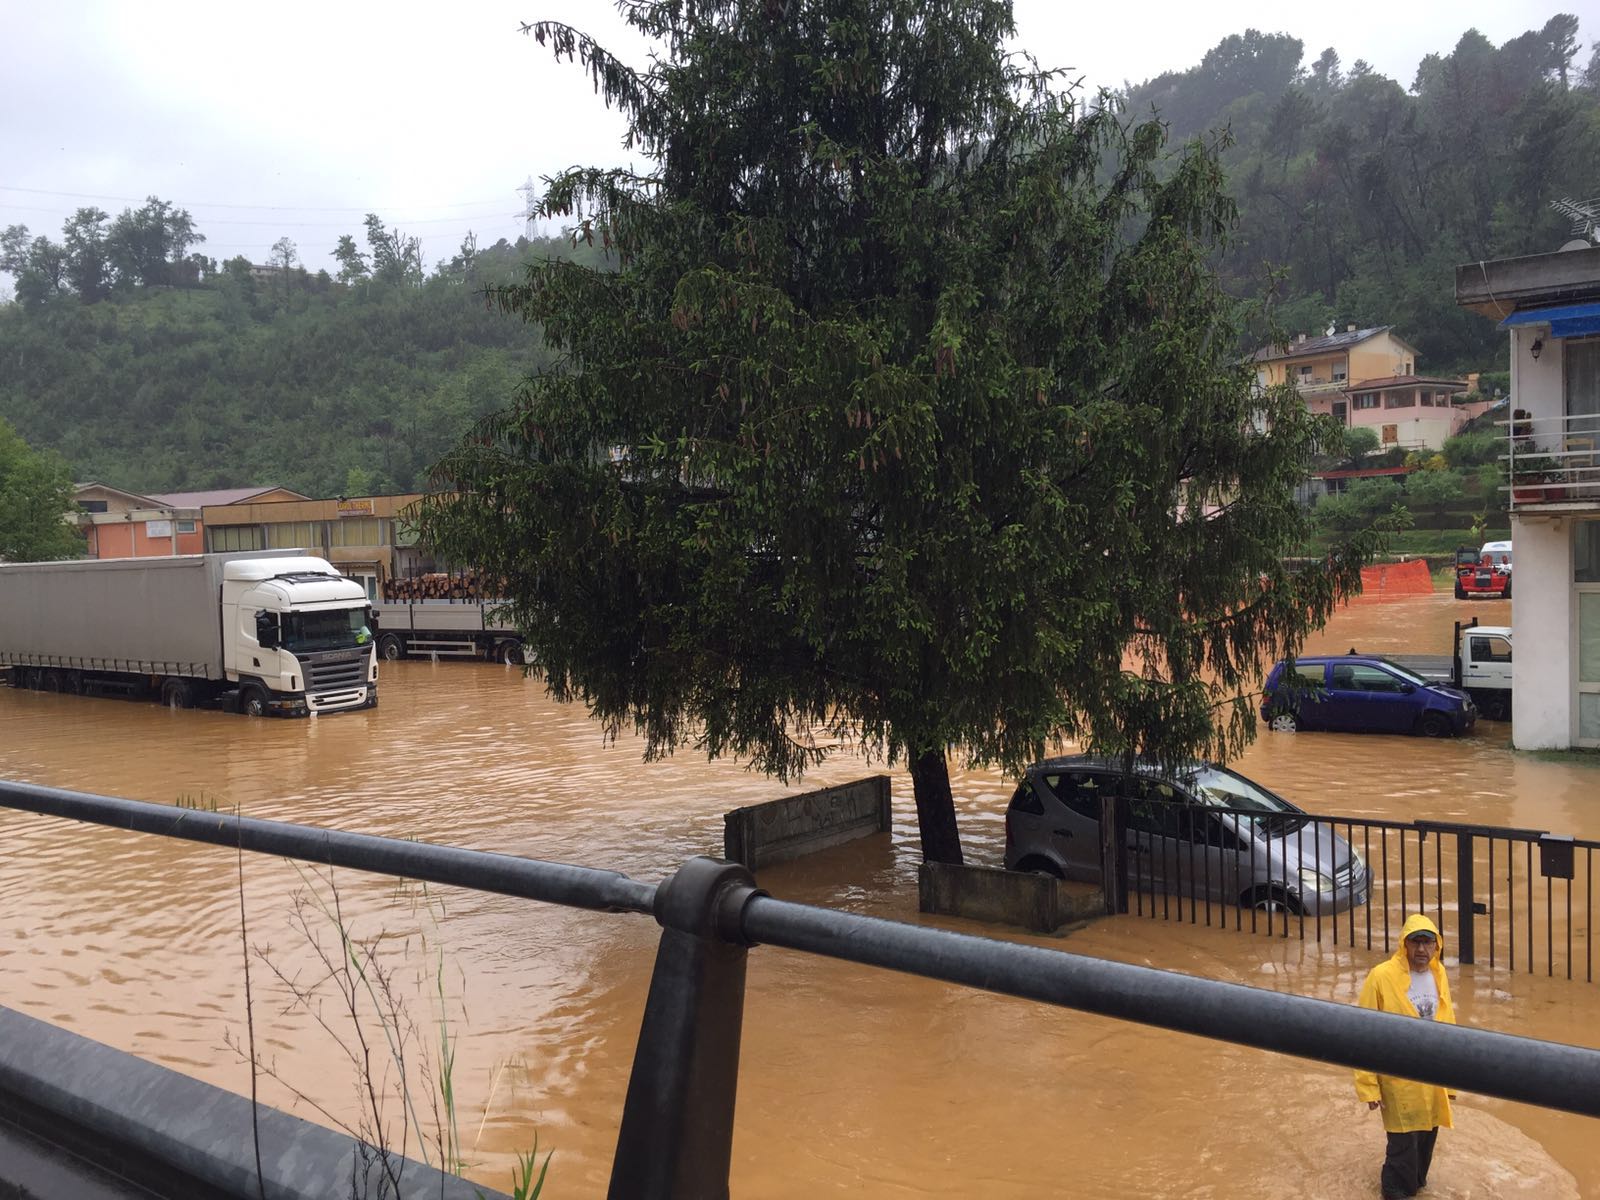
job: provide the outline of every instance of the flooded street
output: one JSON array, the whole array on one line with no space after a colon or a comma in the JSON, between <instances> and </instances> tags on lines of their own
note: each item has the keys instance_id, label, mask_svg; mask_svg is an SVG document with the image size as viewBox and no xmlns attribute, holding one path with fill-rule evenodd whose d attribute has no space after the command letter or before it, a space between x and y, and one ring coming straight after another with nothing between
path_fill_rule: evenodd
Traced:
<instances>
[{"instance_id":1,"label":"flooded street","mask_svg":"<svg viewBox=\"0 0 1600 1200\"><path fill-rule=\"evenodd\" d=\"M1375 1195L1382 1127L1356 1100L1346 1071L777 950L755 949L750 964L732 1187L738 1196L1366 1197ZM724 811L781 795L785 788L733 764L689 756L647 765L631 739L606 747L598 727L510 668L480 664L409 662L384 666L381 708L296 723L0 688L0 778L611 868L654 882L692 854L720 853ZM646 917L584 913L340 872L337 902L357 939L380 936L418 1032L415 1060L437 1039L441 1014L456 1042L459 1139L470 1176L507 1191L514 1154L534 1141L556 1150L546 1195L587 1198L603 1194L658 931ZM245 1094L249 1069L231 1048L244 1030L239 865L227 851L0 811L0 1002ZM1600 768L1512 754L1506 726L1485 722L1465 741L1265 732L1235 766L1315 813L1469 821L1600 837ZM242 864L249 941L267 956L252 965L258 1046L274 1073L262 1096L314 1119L356 1120L358 1083L316 1021L272 972L308 980L316 958L289 918L297 892L331 898L326 880L258 856ZM1127 917L1043 939L940 918L948 927L1350 1003L1376 953ZM1429 1197L1600 1197L1600 1124L1466 1095L1441 1143ZM895 773L895 832L761 872L761 884L780 897L915 921L918 851L909 777ZM1600 1046L1600 986L1450 963L1462 1023L1555 1040ZM1453 619L1509 624L1509 603L1459 604L1444 595L1352 605L1307 650L1447 654ZM968 861L999 864L1011 783L995 771L953 773ZM882 767L842 755L805 779L804 788L853 779ZM311 926L337 945L333 924Z\"/></svg>"}]
</instances>

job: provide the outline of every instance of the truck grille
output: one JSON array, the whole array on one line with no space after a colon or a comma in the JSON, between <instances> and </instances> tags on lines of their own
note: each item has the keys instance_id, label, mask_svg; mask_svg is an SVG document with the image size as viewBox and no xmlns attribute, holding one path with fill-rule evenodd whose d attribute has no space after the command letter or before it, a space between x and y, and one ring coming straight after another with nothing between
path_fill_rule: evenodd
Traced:
<instances>
[{"instance_id":1,"label":"truck grille","mask_svg":"<svg viewBox=\"0 0 1600 1200\"><path fill-rule=\"evenodd\" d=\"M359 656L341 661L310 661L305 664L307 675L307 691L315 693L338 689L358 687L366 682L368 663L365 656Z\"/></svg>"}]
</instances>

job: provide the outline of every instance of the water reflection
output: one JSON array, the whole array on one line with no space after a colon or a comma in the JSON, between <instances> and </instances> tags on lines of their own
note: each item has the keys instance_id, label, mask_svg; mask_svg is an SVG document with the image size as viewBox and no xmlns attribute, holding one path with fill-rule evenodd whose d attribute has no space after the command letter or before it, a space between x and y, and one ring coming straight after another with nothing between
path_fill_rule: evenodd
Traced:
<instances>
[{"instance_id":1,"label":"water reflection","mask_svg":"<svg viewBox=\"0 0 1600 1200\"><path fill-rule=\"evenodd\" d=\"M767 948L752 955L734 1168L735 1193L764 1196L1369 1196L1382 1137L1354 1100L1346 1072ZM214 804L256 815L604 866L654 881L690 855L720 850L723 812L785 790L731 762L707 763L690 755L645 765L631 740L610 747L580 711L550 703L538 685L500 667L405 662L385 667L382 708L308 722L261 721L113 701L0 690L0 776L170 803ZM357 936L380 934L424 1028L442 1008L458 1040L455 1082L463 1147L474 1176L503 1187L534 1126L557 1153L551 1172L555 1195L602 1195L657 935L648 918L575 912L340 872L340 903ZM0 812L0 996L5 1003L242 1092L249 1076L223 1040L242 1029L238 866L227 852ZM1505 728L1487 723L1465 741L1265 733L1236 766L1312 811L1482 821L1600 836L1595 772L1509 754ZM1053 947L1350 1002L1371 954L1125 918L1047 939L940 922ZM1590 1123L1467 1097L1429 1188L1434 1196L1600 1195ZM894 832L763 872L762 883L778 896L914 920L917 843L908 779L896 773ZM1464 1021L1594 1045L1599 988L1475 968L1457 969ZM1308 649L1446 653L1453 619L1508 623L1506 603L1460 605L1440 596L1351 606ZM336 1114L353 1114L355 1081L332 1069L328 1042L271 978L257 972L258 1036L282 1077ZM280 860L250 858L242 875L251 941L291 975L315 963L285 917L307 878ZM954 772L966 849L976 862L999 862L1009 782L993 771ZM843 755L804 781L807 788L883 768ZM267 1081L264 1096L287 1105L289 1089Z\"/></svg>"}]
</instances>

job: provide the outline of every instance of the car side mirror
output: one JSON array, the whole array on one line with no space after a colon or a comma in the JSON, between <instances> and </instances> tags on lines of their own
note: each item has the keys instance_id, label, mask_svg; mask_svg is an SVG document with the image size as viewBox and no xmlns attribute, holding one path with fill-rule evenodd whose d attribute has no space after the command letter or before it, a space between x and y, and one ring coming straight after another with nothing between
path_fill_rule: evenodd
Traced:
<instances>
[{"instance_id":1,"label":"car side mirror","mask_svg":"<svg viewBox=\"0 0 1600 1200\"><path fill-rule=\"evenodd\" d=\"M1408 695L1414 693L1415 689L1414 685L1407 683L1402 683L1400 686L1400 693Z\"/></svg>"},{"instance_id":2,"label":"car side mirror","mask_svg":"<svg viewBox=\"0 0 1600 1200\"><path fill-rule=\"evenodd\" d=\"M275 649L279 647L279 627L276 615L262 610L256 614L255 622L257 642L264 649Z\"/></svg>"}]
</instances>

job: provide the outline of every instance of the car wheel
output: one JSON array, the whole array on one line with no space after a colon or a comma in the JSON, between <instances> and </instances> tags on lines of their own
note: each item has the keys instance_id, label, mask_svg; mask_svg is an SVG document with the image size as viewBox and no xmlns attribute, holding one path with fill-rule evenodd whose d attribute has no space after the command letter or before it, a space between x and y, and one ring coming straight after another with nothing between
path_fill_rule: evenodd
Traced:
<instances>
[{"instance_id":1,"label":"car wheel","mask_svg":"<svg viewBox=\"0 0 1600 1200\"><path fill-rule=\"evenodd\" d=\"M1431 711L1423 713L1419 725L1420 731L1425 737L1440 738L1451 736L1454 731L1453 724L1445 714Z\"/></svg>"},{"instance_id":2,"label":"car wheel","mask_svg":"<svg viewBox=\"0 0 1600 1200\"><path fill-rule=\"evenodd\" d=\"M239 691L239 710L242 714L255 717L267 716L269 709L269 696L266 688L259 683L249 682L242 684Z\"/></svg>"},{"instance_id":3,"label":"car wheel","mask_svg":"<svg viewBox=\"0 0 1600 1200\"><path fill-rule=\"evenodd\" d=\"M380 657L389 661L395 661L405 657L406 652L404 640L398 635L393 633L381 635L377 649Z\"/></svg>"},{"instance_id":4,"label":"car wheel","mask_svg":"<svg viewBox=\"0 0 1600 1200\"><path fill-rule=\"evenodd\" d=\"M1294 733L1301 727L1297 716L1291 712L1280 712L1272 717L1268 727L1275 732Z\"/></svg>"},{"instance_id":5,"label":"car wheel","mask_svg":"<svg viewBox=\"0 0 1600 1200\"><path fill-rule=\"evenodd\" d=\"M163 681L160 691L160 700L163 705L170 708L186 709L192 707L193 699L192 689L186 680L169 677Z\"/></svg>"},{"instance_id":6,"label":"car wheel","mask_svg":"<svg viewBox=\"0 0 1600 1200\"><path fill-rule=\"evenodd\" d=\"M1297 899L1279 887L1264 887L1254 888L1242 898L1242 906L1270 914L1281 913L1297 916L1302 912L1301 906Z\"/></svg>"}]
</instances>

